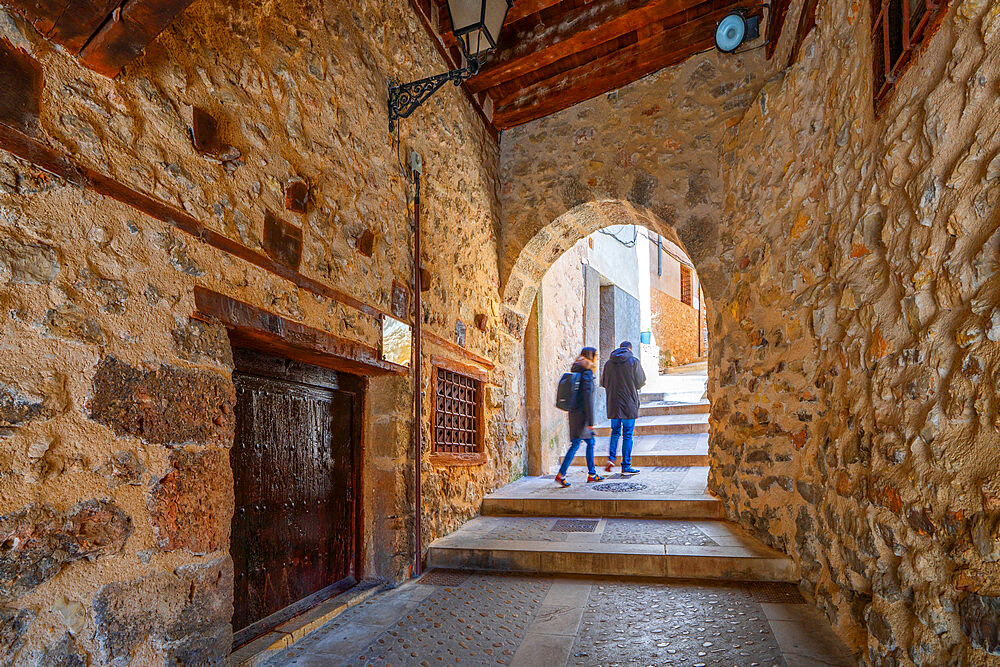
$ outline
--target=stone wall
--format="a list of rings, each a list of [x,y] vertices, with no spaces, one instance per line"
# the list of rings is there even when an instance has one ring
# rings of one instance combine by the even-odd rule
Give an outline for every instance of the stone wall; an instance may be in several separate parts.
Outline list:
[[[713,293],[711,369],[711,488],[725,500],[730,517],[795,558],[805,587],[870,665],[997,664],[1000,597],[1000,446],[996,378],[1000,370],[1000,281],[997,264],[1000,247],[1000,4],[981,0],[953,0],[943,25],[896,86],[883,112],[873,114],[869,3],[819,2],[817,27],[805,41],[795,64],[770,80],[726,137],[726,195],[719,259],[734,270],[724,290]]]
[[[569,445],[567,419],[567,414],[555,407],[556,391],[559,379],[570,367],[584,345],[584,278],[581,261],[587,255],[587,240],[581,240],[555,262],[545,276],[539,291],[540,321],[540,426],[543,469],[547,475],[553,465],[558,466]]]
[[[651,288],[652,331],[660,351],[669,350],[676,365],[687,364],[700,358],[698,347],[698,313],[694,308],[665,293]]]
[[[15,16],[0,12],[0,35],[40,63],[44,86],[35,138],[90,170],[192,216],[203,227],[195,234],[106,196],[63,180],[0,149],[0,302],[4,311],[0,365],[0,661],[8,664],[150,664],[164,659],[201,664],[221,661],[231,642],[232,564],[228,551],[233,494],[227,451],[233,440],[232,353],[224,328],[196,320],[193,290],[199,285],[322,331],[377,348],[379,319],[328,295],[335,289],[378,311],[392,312],[392,284],[410,285],[410,204],[387,127],[385,79],[416,79],[446,67],[405,2],[286,3],[194,4],[113,82],[82,68]],[[474,468],[424,468],[425,542],[451,529],[478,510],[478,500],[523,466],[523,428],[518,424],[521,364],[511,345],[496,335],[499,318],[496,252],[498,147],[459,90],[447,86],[402,126],[402,141],[424,155],[424,265],[431,279],[421,316],[428,331],[453,341],[459,320],[465,324],[465,347],[498,362],[487,391],[488,465]],[[409,375],[371,379],[366,406],[364,503],[366,575],[392,580],[405,576],[412,558],[413,504]],[[236,256],[248,250],[263,255],[266,210],[302,232],[302,260],[291,281]],[[193,105],[217,117],[225,154],[210,160],[193,149],[189,130]],[[305,215],[284,210],[283,186],[296,176],[309,183],[309,203]],[[427,344],[427,354],[454,355],[448,348]]]
[[[666,68],[620,89],[502,134],[500,171],[503,217],[500,265],[506,324],[515,337],[523,332],[537,287],[549,265],[581,238],[608,226],[637,224],[678,243],[692,259],[708,293],[724,284],[725,267],[718,262],[719,215],[724,199],[719,155],[726,127],[737,121],[762,84],[766,65],[761,48],[734,57],[712,52],[700,54],[677,66]]]

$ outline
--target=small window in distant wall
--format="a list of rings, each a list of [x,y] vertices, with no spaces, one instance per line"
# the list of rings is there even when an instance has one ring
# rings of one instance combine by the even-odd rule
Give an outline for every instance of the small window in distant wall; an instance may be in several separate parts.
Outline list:
[[[446,359],[434,357],[432,361],[432,384],[434,391],[432,432],[433,436],[433,455],[438,463],[453,464],[477,464],[485,462],[483,429],[484,413],[485,374],[477,369],[469,368]]]
[[[887,98],[895,83],[903,74],[920,44],[931,35],[946,13],[948,0],[872,0],[872,26],[874,89],[876,108]]]
[[[693,305],[692,272],[687,266],[681,265],[680,268],[680,300],[685,304],[691,306]]]

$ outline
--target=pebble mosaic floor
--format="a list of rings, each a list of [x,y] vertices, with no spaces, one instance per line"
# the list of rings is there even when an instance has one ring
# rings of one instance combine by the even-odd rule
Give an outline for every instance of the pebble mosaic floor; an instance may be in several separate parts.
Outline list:
[[[440,571],[432,571],[419,580],[409,582],[350,609],[284,651],[272,655],[265,664],[273,666],[355,665],[538,665],[542,667],[636,665],[740,666],[848,665],[850,657],[815,610],[802,602],[794,588],[787,585],[748,585],[693,582],[619,583],[603,581]],[[778,604],[760,600],[788,600]]]
[[[566,475],[572,486],[564,489],[554,483],[554,475],[539,477],[525,477],[502,488],[492,495],[496,497],[520,497],[543,496],[556,498],[588,497],[619,498],[629,496],[656,496],[665,498],[676,495],[700,495],[705,493],[708,467],[672,467],[664,466],[643,468],[641,473],[636,475],[623,475],[619,472],[605,473],[601,468],[600,473],[605,479],[601,483],[586,483],[587,471],[585,467],[571,466]]]
[[[706,522],[679,520],[612,519],[570,520],[551,517],[479,517],[467,525],[467,529],[472,529],[488,540],[503,540],[560,542],[575,541],[597,541],[610,544],[653,544],[699,546],[717,546],[721,543],[698,525]],[[726,534],[723,524],[709,524],[716,526],[715,534]],[[562,524],[569,521],[574,522],[571,528]]]
[[[652,544],[702,546],[718,545],[718,542],[712,539],[693,522],[660,520],[631,520],[609,519],[601,537],[602,543],[631,544]]]

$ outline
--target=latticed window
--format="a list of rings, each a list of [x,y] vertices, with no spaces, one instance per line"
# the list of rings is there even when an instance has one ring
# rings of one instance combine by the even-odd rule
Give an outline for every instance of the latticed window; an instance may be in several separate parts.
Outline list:
[[[685,304],[690,306],[693,305],[692,271],[686,266],[682,265],[680,267],[680,300]]]
[[[947,9],[947,0],[872,0],[872,34],[873,48],[874,90],[876,103],[885,98],[905,70],[918,46],[932,33]]]
[[[434,439],[434,451],[438,453],[475,453],[479,451],[481,420],[481,400],[482,384],[478,379],[438,366],[435,370]]]

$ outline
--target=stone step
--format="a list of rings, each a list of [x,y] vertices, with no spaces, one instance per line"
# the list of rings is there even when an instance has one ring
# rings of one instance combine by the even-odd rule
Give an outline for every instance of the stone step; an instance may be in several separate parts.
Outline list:
[[[681,403],[661,401],[642,404],[639,410],[639,417],[685,414],[707,414],[711,411],[709,402],[689,403]]]
[[[586,468],[571,467],[567,476],[572,486],[563,489],[554,482],[554,475],[539,477],[524,477],[504,487],[484,498],[480,513],[485,516],[548,516],[621,518],[654,517],[669,519],[718,519],[724,516],[722,503],[706,491],[708,467],[677,467],[649,468],[638,475],[626,476],[616,473],[609,474],[603,482],[596,484],[587,484]]]
[[[692,392],[675,391],[671,392],[640,392],[640,405],[665,402],[681,403],[688,402],[692,403],[709,402],[703,399],[699,400],[690,398]],[[683,397],[688,397],[687,402]]]
[[[638,468],[649,467],[701,467],[710,465],[710,458],[708,454],[687,454],[659,453],[637,454],[633,453],[631,462],[633,466]],[[577,455],[572,462],[572,466],[586,466],[586,455]],[[600,473],[604,475],[604,463],[606,463],[606,457],[600,455],[597,459],[597,467]]]
[[[708,414],[681,414],[677,415],[651,416],[639,417],[636,421],[634,435],[666,435],[709,433]],[[594,429],[597,436],[610,436],[611,432],[610,424],[601,424]]]
[[[761,545],[734,525],[720,521],[674,521],[658,519],[619,519],[602,517],[586,520],[557,516],[527,518],[515,517],[478,517],[455,532],[432,543],[427,556],[427,567],[549,574],[581,574],[611,577],[637,577],[790,582],[797,581],[794,563],[785,555]]]

